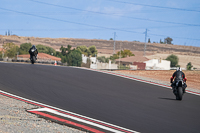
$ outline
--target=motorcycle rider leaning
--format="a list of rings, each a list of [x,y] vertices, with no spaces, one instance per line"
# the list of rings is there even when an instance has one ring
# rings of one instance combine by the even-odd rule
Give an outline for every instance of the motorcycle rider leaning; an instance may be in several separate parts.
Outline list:
[[[37,49],[35,45],[31,45],[33,46],[29,49],[30,59],[32,59],[32,57],[31,50],[34,49],[36,53],[35,57],[36,57],[37,60],[37,56],[38,52]]]
[[[181,68],[180,67],[178,68],[177,69],[173,74],[170,80],[171,80],[171,84],[172,82],[171,86],[173,90],[173,93],[176,93],[176,82],[179,80],[183,80],[184,84],[183,85],[183,93],[185,93],[185,90],[187,86],[186,84],[186,80],[187,80],[184,73],[183,73]],[[173,82],[174,77],[175,79]]]

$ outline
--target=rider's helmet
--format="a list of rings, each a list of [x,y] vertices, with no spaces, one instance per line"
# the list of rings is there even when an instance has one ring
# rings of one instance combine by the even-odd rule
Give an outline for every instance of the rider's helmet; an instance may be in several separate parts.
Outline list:
[[[36,49],[35,45],[32,45],[32,48]]]
[[[183,70],[179,67],[178,69],[177,67],[177,71],[181,71]]]

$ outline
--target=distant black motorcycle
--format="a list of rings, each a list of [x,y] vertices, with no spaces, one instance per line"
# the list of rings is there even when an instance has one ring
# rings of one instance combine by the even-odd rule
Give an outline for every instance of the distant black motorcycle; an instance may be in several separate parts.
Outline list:
[[[37,53],[38,55],[37,49],[33,47],[34,48],[32,48],[29,50],[31,63],[34,64],[36,62],[37,58]]]
[[[175,87],[174,93],[176,97],[176,100],[182,100],[184,92],[185,92],[185,90],[186,84],[182,81],[184,80],[179,80],[175,82],[176,86]]]

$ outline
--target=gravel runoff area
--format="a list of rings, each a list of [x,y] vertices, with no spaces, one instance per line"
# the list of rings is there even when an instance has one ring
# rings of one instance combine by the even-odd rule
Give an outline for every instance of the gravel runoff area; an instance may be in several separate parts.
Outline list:
[[[83,131],[82,131],[63,125],[58,124],[49,120],[48,120],[41,118],[34,114],[28,113],[26,110],[30,109],[39,108],[39,107],[11,98],[1,95],[0,96],[0,133],[23,133],[21,132],[28,133],[45,133],[49,132],[58,133],[87,133]]]

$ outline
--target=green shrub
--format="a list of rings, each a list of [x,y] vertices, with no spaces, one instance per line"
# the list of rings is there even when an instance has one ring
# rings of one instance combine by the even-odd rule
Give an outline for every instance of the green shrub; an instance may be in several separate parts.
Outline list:
[[[190,61],[187,65],[187,70],[191,70],[191,69],[193,66]]]
[[[177,56],[172,54],[173,55],[170,55],[165,59],[171,62],[171,65],[169,66],[174,67],[178,67],[178,63],[179,59]]]

